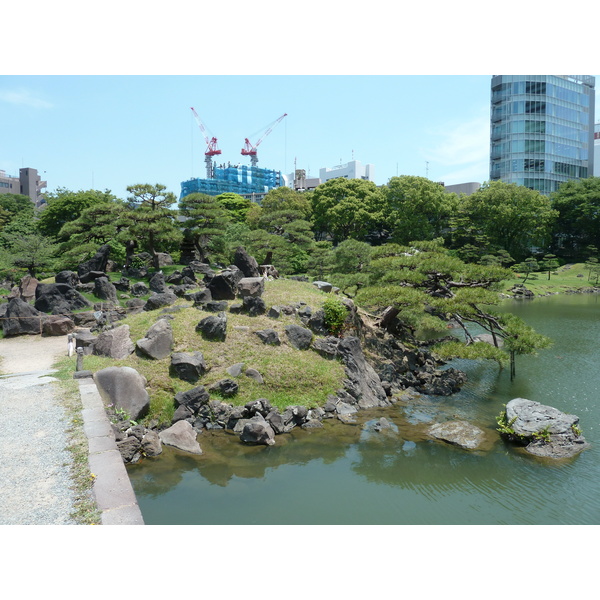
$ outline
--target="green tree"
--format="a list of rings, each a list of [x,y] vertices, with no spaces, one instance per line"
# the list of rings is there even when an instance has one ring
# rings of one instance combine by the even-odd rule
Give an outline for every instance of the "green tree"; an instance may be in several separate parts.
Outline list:
[[[499,181],[493,181],[485,184],[479,190],[461,200],[461,209],[479,233],[486,236],[492,248],[505,250],[517,260],[521,260],[530,253],[533,246],[545,246],[549,241],[552,226],[558,213],[551,207],[550,199],[535,190]]]
[[[312,193],[310,197],[312,206],[312,218],[313,226],[317,239],[322,239],[328,234],[332,235],[336,244],[349,238],[362,239],[371,231],[377,228],[381,222],[383,205],[381,192],[373,182],[357,179],[336,178],[319,185]]]
[[[548,280],[550,280],[551,272],[555,270],[559,267],[559,263],[557,257],[552,254],[546,254],[540,264],[541,271],[546,271],[548,274]]]
[[[38,229],[43,235],[54,238],[57,238],[61,229],[65,224],[76,220],[86,208],[99,204],[116,201],[117,199],[108,189],[103,192],[96,190],[91,190],[74,192],[63,188],[58,188],[57,192],[46,194],[47,206],[40,211],[38,225]]]
[[[238,194],[231,192],[226,192],[216,196],[216,199],[229,213],[231,220],[235,222],[245,222],[247,215],[251,208],[253,202],[249,199],[245,198]]]
[[[19,235],[8,235],[6,239],[7,245],[5,259],[15,267],[26,270],[32,277],[36,277],[37,273],[45,269],[49,269],[53,266],[54,256],[57,251],[58,247],[51,239],[38,233],[33,234]]]
[[[586,247],[591,244],[600,247],[600,177],[591,177],[584,179],[567,181],[561,185],[557,192],[551,195],[552,206],[558,214],[554,227],[554,238],[556,249],[569,255],[581,255]]]
[[[303,193],[295,191],[287,187],[283,186],[271,190],[267,193],[261,203],[261,207],[264,213],[271,213],[281,211],[295,211],[301,214],[299,218],[306,220],[310,220],[312,212],[310,197]]]
[[[371,284],[358,292],[356,302],[375,309],[383,307],[386,321],[398,320],[412,335],[419,329],[426,328],[444,331],[448,320],[453,319],[463,328],[465,340],[440,343],[435,350],[444,357],[481,358],[494,359],[501,365],[511,362],[511,375],[514,371],[514,356],[520,354],[532,354],[551,343],[549,339],[536,333],[515,316],[493,311],[492,307],[500,302],[498,291],[503,280],[510,277],[510,271],[501,267],[468,264],[451,255],[436,241],[425,243],[413,243],[409,246],[384,245],[374,250],[371,265]],[[493,344],[477,343],[468,325],[476,325],[491,335]]]
[[[223,235],[225,229],[230,220],[229,212],[214,197],[200,193],[193,193],[181,199],[179,206],[180,214],[187,218],[184,224],[185,228],[184,236],[191,241],[199,258],[203,262],[207,262],[209,249],[212,241],[215,237]]]
[[[524,262],[517,264],[512,267],[513,271],[525,274],[525,278],[522,283],[524,285],[529,278],[538,278],[532,274],[540,270],[540,266],[537,260],[532,257],[528,257]]]
[[[391,177],[387,185],[383,187],[383,193],[385,204],[383,215],[384,226],[390,233],[390,242],[405,244],[414,239],[424,240],[437,238],[447,226],[449,217],[456,202],[456,195],[447,193],[441,185],[423,177],[413,176]]]
[[[125,223],[127,230],[128,265],[132,248],[137,245],[151,254],[153,262],[153,266],[157,271],[159,267],[158,251],[174,251],[182,240],[182,234],[176,222],[176,213],[168,207],[176,203],[176,197],[172,192],[168,192],[165,185],[159,184],[137,184],[126,188],[131,195],[127,199],[131,208],[124,216]]]

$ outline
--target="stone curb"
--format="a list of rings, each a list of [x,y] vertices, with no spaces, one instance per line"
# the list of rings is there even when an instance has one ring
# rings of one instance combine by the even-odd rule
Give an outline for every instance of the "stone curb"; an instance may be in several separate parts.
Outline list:
[[[93,490],[98,508],[101,512],[101,525],[145,525],[124,464],[116,443],[110,422],[105,411],[103,402],[94,381],[91,377],[78,379],[82,405],[83,427],[89,444],[89,465],[91,473],[95,476]]]

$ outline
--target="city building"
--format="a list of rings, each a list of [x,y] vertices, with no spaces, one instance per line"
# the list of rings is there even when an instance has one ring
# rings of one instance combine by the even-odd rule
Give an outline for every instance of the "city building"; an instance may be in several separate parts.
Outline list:
[[[582,75],[494,75],[491,84],[490,180],[499,180],[524,186],[548,194],[555,192],[563,182],[592,176],[594,171],[594,141],[595,77]]]
[[[42,194],[42,190],[47,187],[47,182],[41,180],[37,170],[32,168],[21,168],[19,171],[19,177],[8,176],[5,171],[0,170],[0,193],[20,194],[28,196],[35,205],[39,206],[45,202]]]
[[[195,178],[182,182],[180,199],[192,193],[202,193],[213,196],[217,196],[223,193],[232,192],[259,203],[269,190],[284,185],[284,179],[279,171],[260,168],[255,166],[239,165],[232,165],[228,163],[213,167],[213,178],[205,179]]]
[[[481,184],[477,182],[468,182],[459,184],[447,185],[447,186],[442,183],[446,192],[451,193],[470,195],[478,190],[481,186]]]
[[[594,166],[593,173],[596,177],[600,176],[600,123],[596,123],[594,133]]]
[[[323,183],[331,179],[342,177],[349,179],[361,179],[370,181],[374,181],[374,165],[370,164],[363,165],[358,161],[354,160],[344,164],[338,165],[332,168],[321,168],[319,172],[319,178],[322,184]]]

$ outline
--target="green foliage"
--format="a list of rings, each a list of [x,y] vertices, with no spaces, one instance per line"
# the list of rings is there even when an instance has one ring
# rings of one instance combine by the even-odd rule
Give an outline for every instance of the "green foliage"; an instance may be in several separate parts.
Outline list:
[[[240,223],[245,222],[248,213],[252,205],[252,201],[243,197],[237,193],[227,192],[216,196],[215,200],[221,204],[227,211],[232,221]]]
[[[325,300],[322,306],[324,313],[324,323],[330,335],[337,336],[341,335],[348,312],[347,308],[342,301],[338,298],[331,296]]]
[[[441,185],[423,177],[413,176],[391,177],[387,185],[383,187],[384,204],[383,213],[383,220],[393,242],[405,244],[414,239],[425,240],[432,239],[440,235],[442,231],[446,226],[453,207],[456,202],[455,195],[446,193]]]
[[[28,234],[23,236],[14,235],[6,236],[5,240],[8,247],[2,253],[0,263],[9,269],[12,267],[19,269],[25,269],[32,277],[36,277],[37,273],[43,270],[52,268],[54,264],[54,257],[59,247],[51,241],[53,240],[39,234]]]
[[[349,238],[358,239],[364,238],[369,232],[377,227],[381,220],[383,203],[381,192],[373,182],[357,179],[335,178],[320,185],[311,193],[312,215],[312,220],[316,238],[321,239],[329,233],[334,237],[334,242],[338,243]]]

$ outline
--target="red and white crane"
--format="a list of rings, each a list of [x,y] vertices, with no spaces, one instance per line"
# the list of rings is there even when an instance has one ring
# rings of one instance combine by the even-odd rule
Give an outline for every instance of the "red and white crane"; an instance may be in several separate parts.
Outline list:
[[[221,154],[221,150],[217,146],[217,138],[213,136],[210,140],[209,138],[206,129],[197,113],[193,107],[191,108],[197,123],[205,139],[207,145],[207,149],[205,152],[205,161],[207,172],[207,179],[214,179],[214,170],[212,157]]]
[[[248,139],[249,138],[245,138],[245,145],[243,149],[242,147],[241,154],[244,156],[250,156],[251,162],[251,166],[257,166],[258,161],[257,152],[257,148],[261,143],[271,132],[276,125],[283,120],[283,118],[287,116],[287,113],[284,114],[267,126],[266,130],[254,146]]]

